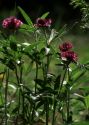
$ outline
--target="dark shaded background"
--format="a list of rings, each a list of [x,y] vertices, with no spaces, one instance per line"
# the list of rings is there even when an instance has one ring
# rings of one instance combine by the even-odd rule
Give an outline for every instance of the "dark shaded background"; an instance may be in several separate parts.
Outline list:
[[[71,24],[77,21],[81,18],[81,14],[79,10],[79,8],[74,10],[72,6],[70,6],[70,0],[0,0],[0,11],[4,10],[8,11],[6,10],[10,10],[10,11],[14,8],[16,7],[14,6],[19,6],[23,8],[30,16],[33,21],[34,22],[36,18],[40,16],[44,13],[48,11],[50,12],[50,15],[49,15],[53,20],[53,22],[57,25],[63,24],[64,25],[65,23],[73,25]],[[19,12],[18,16],[21,18],[22,18]]]

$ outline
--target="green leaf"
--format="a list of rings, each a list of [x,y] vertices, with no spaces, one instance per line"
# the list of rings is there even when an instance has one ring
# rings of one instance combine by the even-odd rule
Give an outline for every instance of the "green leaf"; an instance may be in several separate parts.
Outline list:
[[[15,43],[16,39],[15,37],[16,36],[10,35],[9,39],[10,41],[14,41]]]
[[[44,81],[40,79],[36,79],[34,80],[40,87],[44,88]]]
[[[45,19],[49,14],[49,12],[44,13],[41,17],[41,19]]]
[[[55,50],[53,45],[51,46],[50,47],[51,51],[54,57],[57,57],[57,51]]]
[[[88,61],[83,65],[85,66],[89,65],[89,61]]]
[[[44,106],[44,100],[42,100],[39,102],[38,103],[36,106],[36,110],[39,109],[43,104]]]
[[[89,109],[89,95],[85,97],[85,102],[87,109]]]
[[[14,114],[19,110],[19,106],[17,106],[12,110],[12,114]]]
[[[89,91],[89,86],[84,86],[78,89],[83,90],[84,93],[88,93]]]
[[[76,122],[70,125],[89,125],[89,122],[83,121],[81,122]]]
[[[40,44],[40,42],[37,42],[33,43],[31,45],[27,46],[24,48],[24,52],[30,52],[31,50],[36,48],[36,46]]]
[[[31,25],[24,24],[22,26],[21,24],[19,31],[24,31],[22,32],[28,31],[26,32],[31,32],[35,31],[35,27],[29,26]]]
[[[18,7],[19,10],[28,24],[32,27],[33,27],[33,24],[30,18],[26,13],[21,7]]]
[[[15,85],[9,83],[8,86],[8,91],[12,94],[14,94],[15,93],[17,89]]]
[[[11,41],[10,43],[10,47],[12,50],[17,51],[17,46],[16,42]]]
[[[32,94],[32,93],[31,89],[26,86],[23,86],[26,91],[25,94]]]
[[[58,34],[59,33],[55,31],[57,30],[53,29],[52,28],[50,36],[47,42],[49,44],[53,41]]]
[[[54,93],[54,91],[51,87],[47,86],[48,87],[44,87],[43,91],[45,91],[43,92],[47,94],[48,93]]]
[[[81,71],[83,72],[79,72],[73,79],[73,82],[77,82],[86,72],[87,71]]]
[[[76,69],[72,70],[71,77],[72,83],[78,82],[85,74],[86,72],[86,70],[80,70],[80,68],[74,68]],[[76,86],[76,85],[75,84],[75,86]]]
[[[60,85],[60,79],[61,75],[58,75],[55,81],[54,90],[58,90]]]
[[[4,64],[12,70],[14,70],[16,67],[14,63],[14,60],[10,59],[8,61],[4,63]]]
[[[62,38],[60,37],[64,36],[67,32],[67,25],[65,24],[59,31],[58,35],[56,37]]]

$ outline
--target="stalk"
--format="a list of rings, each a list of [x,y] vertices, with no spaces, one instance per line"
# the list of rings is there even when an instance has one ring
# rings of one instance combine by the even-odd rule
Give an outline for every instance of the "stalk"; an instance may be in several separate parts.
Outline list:
[[[54,94],[54,98],[53,101],[54,99],[53,108],[53,112],[52,121],[52,125],[55,125],[55,118],[56,106],[56,99]]]
[[[48,125],[49,117],[49,102],[48,98],[46,98],[46,102],[45,106],[46,110],[46,125]]]
[[[9,74],[9,69],[7,67],[6,72],[6,79],[5,92],[5,125],[7,125],[7,98],[8,94],[7,96],[8,90],[8,86]]]
[[[20,83],[18,73],[17,67],[16,66],[15,71],[16,78],[18,85],[18,105],[19,109],[18,107],[18,112],[16,120],[15,125],[18,125],[18,120],[20,112],[20,91],[19,87]]]
[[[25,115],[24,104],[25,100],[24,95],[24,88],[22,80],[23,68],[21,63],[19,69],[20,67],[20,83],[21,87],[20,85],[20,90],[22,98],[22,108],[23,120],[23,124],[25,125],[25,119],[24,121]],[[20,58],[20,61],[22,64],[21,60]]]
[[[34,120],[35,112],[35,103],[31,104],[33,105],[32,108],[32,112],[31,125],[32,125]],[[37,81],[38,75],[38,64],[36,60],[36,79]],[[35,95],[36,97],[37,89],[37,83],[35,80]]]
[[[36,65],[36,79],[37,81],[38,75],[38,58],[37,56]],[[37,83],[35,80],[35,94],[36,96],[37,88]],[[37,42],[37,33],[35,33],[35,42]],[[36,50],[35,50],[37,53],[37,47],[36,45]]]
[[[70,96],[69,89],[67,92],[67,123],[69,123],[69,114],[70,116],[69,112],[70,112],[69,108],[70,104],[69,106],[70,99],[69,101]]]
[[[67,71],[67,67],[64,72],[63,78],[60,84],[58,94],[60,97],[62,86],[63,86],[63,82],[64,82]]]
[[[1,83],[1,88],[3,88],[3,82],[5,77],[6,69],[4,69],[3,76]],[[2,105],[4,103],[3,100],[3,95],[1,91],[1,99]],[[2,89],[1,90],[2,92]]]
[[[69,121],[70,109],[70,88],[68,84],[67,89],[67,103],[66,101],[67,105],[67,123],[71,122]],[[70,78],[69,73],[69,68],[68,71],[68,82],[69,80],[69,76]]]
[[[35,97],[37,93],[37,81],[36,81],[38,78],[38,57],[36,55],[36,63],[35,61],[36,67],[36,69],[35,80],[36,78],[35,83]],[[31,115],[31,125],[33,124],[35,113],[35,103],[31,104],[32,106],[32,113],[30,113]],[[39,41],[38,40],[37,37],[37,33],[35,31],[35,42]],[[35,52],[37,52],[37,44],[36,47]]]
[[[67,73],[68,65],[66,65],[65,69],[62,80],[59,87],[58,96],[60,99],[61,92],[63,85],[63,83],[65,79]],[[62,110],[62,116],[64,122],[63,114],[63,112]],[[68,108],[67,111],[69,110]],[[68,115],[69,115],[69,114],[68,113]]]
[[[38,77],[38,62],[36,60],[36,81]],[[37,82],[35,82],[35,96],[37,92]]]
[[[45,106],[46,110],[46,125],[48,125],[49,117],[49,100],[47,96],[46,98]],[[46,68],[45,66],[46,69],[46,73],[45,82],[47,85],[47,76],[49,68],[49,53],[45,56],[47,56],[46,63]],[[44,30],[45,37],[46,41],[46,48],[49,48],[49,46],[47,42],[47,37],[46,30]]]

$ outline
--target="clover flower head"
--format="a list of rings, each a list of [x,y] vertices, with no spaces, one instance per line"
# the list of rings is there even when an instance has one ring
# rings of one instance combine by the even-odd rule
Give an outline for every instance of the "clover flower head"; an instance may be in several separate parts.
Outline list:
[[[2,25],[3,28],[6,29],[17,29],[23,24],[22,21],[21,21],[15,17],[13,16],[11,16],[3,20]]]
[[[63,44],[59,46],[60,51],[64,51],[62,52],[67,51],[68,51],[73,48],[73,46],[71,42],[64,42]]]
[[[61,52],[61,57],[64,61],[64,59],[71,62],[76,62],[78,58],[77,59],[77,54],[73,51],[64,51],[66,52]]]
[[[44,19],[38,18],[37,17],[35,26],[40,27],[50,27],[52,22],[52,20],[50,19]]]

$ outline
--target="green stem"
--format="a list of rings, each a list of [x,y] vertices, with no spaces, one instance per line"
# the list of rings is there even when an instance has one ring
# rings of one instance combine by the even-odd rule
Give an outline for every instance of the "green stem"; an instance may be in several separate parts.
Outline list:
[[[37,81],[38,75],[38,58],[37,56],[36,63],[36,79]],[[35,80],[35,94],[36,96],[37,88],[37,83]],[[39,41],[38,40],[37,37],[37,33],[35,31],[35,42]],[[37,44],[36,46],[36,50],[35,50],[37,53]]]
[[[22,64],[20,64],[20,81],[19,79],[20,83],[21,85],[22,83],[22,73],[23,67],[22,69]]]
[[[63,77],[59,87],[58,95],[59,99],[61,95],[61,91],[62,89],[63,83],[65,79],[68,67],[68,65],[66,65]],[[64,114],[62,111],[62,117],[63,119],[63,114]],[[63,120],[64,122],[64,119]]]
[[[36,81],[38,77],[38,63],[36,61]],[[37,82],[35,82],[35,94],[36,96],[37,88]]]
[[[19,74],[20,87],[19,92],[20,90],[19,94],[20,92],[22,97],[21,103],[22,101],[22,108],[23,120],[23,124],[25,125],[25,121],[24,118],[25,120],[25,115],[24,104],[25,100],[24,96],[24,92],[23,79],[22,80],[23,76],[23,70],[22,61],[22,57],[20,57],[20,63],[19,67],[20,75]],[[20,94],[19,96],[19,103],[20,101]],[[22,52],[22,49],[21,50]]]
[[[35,95],[36,97],[37,89],[37,81],[36,81],[38,78],[38,56],[36,56],[36,73],[35,80],[36,78],[35,83]],[[32,106],[32,113],[30,113],[31,115],[31,123],[30,124],[32,125],[34,121],[35,113],[35,103],[31,104]],[[35,42],[37,42],[37,33],[35,31]],[[35,52],[37,52],[37,44],[36,47]]]
[[[16,66],[15,71],[16,78],[18,85],[18,112],[15,124],[18,125],[18,120],[20,112],[20,89],[19,91],[20,87],[19,89],[20,85],[19,87],[20,83],[18,73],[17,67]]]
[[[25,101],[24,94],[22,94],[22,101],[23,113],[23,124],[25,125],[25,110],[24,107],[25,109],[24,105]]]
[[[19,95],[18,106],[19,107],[18,110],[18,117],[20,114],[20,103],[21,105],[20,98],[21,94],[20,91],[20,87],[19,90]]]
[[[45,107],[46,109],[46,125],[48,125],[49,117],[49,102],[47,97],[46,99]]]
[[[70,94],[68,89],[67,94],[67,123],[69,123],[69,114],[70,110],[69,112],[69,107],[70,105],[69,104],[70,100],[69,102]]]
[[[62,86],[63,86],[63,82],[64,82],[67,71],[67,67],[64,72],[63,78],[60,84],[58,94],[60,97]]]
[[[69,121],[70,109],[70,88],[68,84],[67,89],[67,123],[71,122]],[[68,82],[70,78],[69,72],[69,68],[68,70]]]
[[[53,114],[52,121],[52,125],[55,125],[55,116],[56,106],[56,102],[55,98],[56,99],[54,94],[54,98],[53,101],[54,99],[53,108]]]
[[[7,125],[7,99],[8,87],[9,74],[9,69],[7,67],[6,72],[6,80],[5,93],[5,125]]]
[[[33,125],[35,113],[35,104],[36,103],[32,104],[32,108],[31,121],[31,125]]]
[[[19,87],[19,82],[20,84],[19,79],[17,68],[16,66],[15,71],[16,79]]]
[[[48,125],[49,117],[49,101],[47,96],[46,99],[46,105],[45,103],[46,107],[46,125]],[[45,82],[47,85],[47,76],[49,69],[49,53],[46,55],[47,57],[46,63],[47,61],[46,65],[45,69],[46,67],[46,73]],[[45,29],[44,31],[46,42],[46,47],[49,48],[49,46],[47,42],[47,34]]]
[[[5,77],[6,69],[4,69],[3,76],[1,83],[1,99],[2,105],[4,103],[3,100],[3,82]]]
[[[25,125],[25,119],[24,121],[25,117],[25,108],[24,110],[25,106],[24,108],[25,101],[24,94],[24,87],[23,84],[21,87],[23,88],[20,88],[22,99],[22,108],[23,120],[23,124]],[[21,70],[21,82],[20,83],[22,84],[22,67]]]

